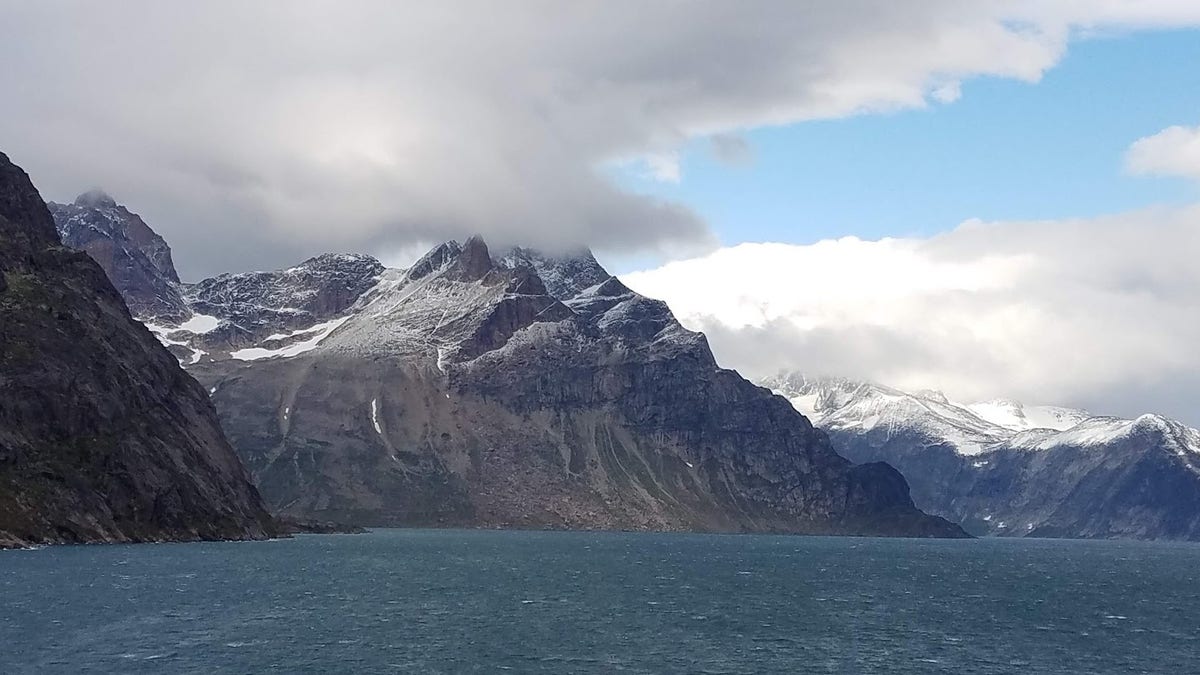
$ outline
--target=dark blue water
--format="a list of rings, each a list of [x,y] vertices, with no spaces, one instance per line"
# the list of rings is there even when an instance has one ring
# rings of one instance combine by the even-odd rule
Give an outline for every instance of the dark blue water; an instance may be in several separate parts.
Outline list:
[[[1200,673],[1200,545],[1016,540],[940,541],[738,536],[386,530],[364,535],[307,536],[276,542],[70,547],[0,553],[0,672],[364,672],[925,673]]]

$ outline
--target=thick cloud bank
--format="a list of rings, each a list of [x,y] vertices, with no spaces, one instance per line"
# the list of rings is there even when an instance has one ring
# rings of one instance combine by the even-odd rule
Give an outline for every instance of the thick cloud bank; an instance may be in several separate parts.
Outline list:
[[[634,289],[666,300],[687,326],[706,331],[721,363],[755,377],[788,367],[809,373],[858,377],[910,389],[937,388],[963,401],[1009,396],[1030,402],[1077,405],[1099,414],[1135,415],[1152,410],[1200,425],[1200,205],[1181,209],[1142,211],[1099,219],[1029,222],[966,222],[953,231],[929,239],[837,240],[808,245],[745,244],[622,278]]]
[[[714,136],[714,151],[733,162],[746,159],[735,133],[751,127],[953,101],[963,79],[984,74],[1033,81],[1060,58],[1070,38],[1088,30],[1175,25],[1200,21],[1200,4],[1186,0],[1049,0],[769,2],[472,1],[411,3],[210,0],[205,2],[84,2],[0,0],[1,147],[28,169],[50,198],[65,199],[98,184],[139,211],[175,245],[184,276],[290,264],[303,254],[348,249],[384,253],[477,230],[499,240],[551,245],[584,242],[606,250],[675,252],[712,247],[712,233],[687,207],[620,191],[604,178],[605,163],[643,159],[653,176],[680,180],[676,151],[690,137]]]

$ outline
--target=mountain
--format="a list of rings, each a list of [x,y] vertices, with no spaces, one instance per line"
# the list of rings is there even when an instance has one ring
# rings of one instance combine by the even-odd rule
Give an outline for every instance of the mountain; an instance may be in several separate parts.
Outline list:
[[[963,537],[957,526],[914,509],[901,474],[883,464],[853,465],[833,452],[827,439],[783,400],[716,365],[704,337],[681,328],[663,303],[634,294],[586,253],[547,255],[516,247],[493,257],[481,238],[441,244],[406,270],[387,269],[365,256],[322,256],[284,271],[226,275],[183,287],[182,295],[196,314],[177,324],[153,323],[152,328],[209,390],[227,433],[271,507],[290,516],[375,526],[398,525],[789,532]]]
[[[180,320],[191,314],[180,293],[178,276],[175,270],[170,249],[166,242],[139,218],[102,191],[94,190],[80,195],[72,204],[47,203],[62,242],[69,247],[87,252],[101,267],[114,286],[120,291],[131,311],[139,317],[162,317],[168,320]]]
[[[143,325],[132,319],[121,297],[91,257],[63,247],[48,209],[25,173],[0,154],[0,546],[63,543],[263,538],[273,533],[275,527],[249,477],[221,432],[215,410],[202,389]],[[114,265],[141,265],[143,257],[168,266],[169,256],[113,256]],[[125,232],[120,241],[132,242],[136,233]]]
[[[1096,416],[1070,408],[1026,406],[1008,399],[965,405],[953,403],[937,391],[911,393],[859,381],[780,374],[761,383],[784,396],[828,434],[838,452],[855,461],[885,461],[899,469],[909,481],[917,507],[964,524],[970,532],[982,535],[1059,537],[1200,539],[1200,432],[1158,415],[1144,415],[1133,420]]]

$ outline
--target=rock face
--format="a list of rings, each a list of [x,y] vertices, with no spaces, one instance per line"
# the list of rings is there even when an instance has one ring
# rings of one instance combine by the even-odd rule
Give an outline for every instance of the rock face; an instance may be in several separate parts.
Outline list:
[[[342,312],[315,314],[300,328],[272,311],[259,311],[258,342],[235,350],[211,351],[187,366],[210,390],[227,433],[272,507],[292,516],[366,525],[420,525],[784,532],[962,537],[960,528],[914,509],[902,476],[884,464],[853,465],[833,452],[828,440],[782,399],[717,366],[702,335],[683,330],[663,303],[634,294],[587,255],[555,258],[516,248],[494,259],[481,239],[441,244],[407,270],[386,270],[361,258],[330,258],[344,273],[320,276],[348,280],[332,305]],[[296,306],[294,302],[247,290],[246,304]],[[245,324],[212,302],[192,308]],[[188,287],[193,303],[217,283],[212,280]],[[176,334],[193,350],[201,337]]]
[[[133,315],[146,324],[177,357],[185,362],[207,358],[222,358],[241,347],[260,343],[273,334],[300,332],[345,312],[363,293],[373,287],[384,266],[369,256],[328,254],[315,257],[287,270],[225,274],[193,284],[180,283],[167,243],[139,217],[101,191],[95,190],[80,195],[73,204],[48,204],[63,244],[85,252],[97,261],[124,298]],[[277,340],[281,345],[289,342],[286,334]]]
[[[1154,414],[1131,420],[1092,416],[1083,411],[1053,407],[1032,407],[1005,400],[966,405],[954,404],[937,392],[910,393],[861,382],[785,374],[763,382],[780,393],[829,434],[837,451],[855,461],[885,461],[901,470],[910,482],[914,501],[922,509],[962,523],[967,530],[977,535],[1093,538],[1200,539],[1200,432]]]
[[[139,317],[184,320],[190,313],[180,293],[179,280],[173,264],[170,247],[140,217],[117,203],[105,193],[95,190],[80,195],[72,204],[47,203],[63,243],[72,248],[85,251],[99,264],[114,286],[120,291],[131,311]]]
[[[223,436],[214,410],[203,390],[140,322],[134,321],[102,269],[90,257],[62,246],[49,211],[24,173],[0,153],[0,546],[57,543],[264,538],[275,527],[246,471]],[[170,266],[165,246],[156,249],[152,237],[145,240],[149,253],[113,258],[115,264]],[[94,206],[84,202],[79,208],[114,209],[101,199]]]
[[[183,287],[184,297],[194,315],[208,319],[207,323],[184,322],[181,333],[167,338],[180,338],[215,358],[222,358],[238,348],[262,343],[271,335],[279,336],[273,341],[278,347],[296,341],[314,326],[344,314],[357,299],[376,284],[384,266],[369,256],[325,254],[308,260],[294,267],[281,271],[225,274]],[[171,328],[154,326],[157,333],[171,333]]]

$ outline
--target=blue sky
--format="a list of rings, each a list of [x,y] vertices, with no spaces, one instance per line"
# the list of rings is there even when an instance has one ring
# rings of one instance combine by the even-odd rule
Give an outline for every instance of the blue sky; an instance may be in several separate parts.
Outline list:
[[[1086,217],[1122,212],[1152,204],[1180,205],[1200,198],[1196,184],[1182,178],[1130,176],[1122,160],[1130,143],[1172,125],[1200,124],[1200,30],[1174,30],[1092,38],[1072,43],[1066,57],[1038,83],[992,78],[967,80],[957,101],[916,109],[754,130],[744,135],[754,150],[751,162],[732,166],[716,160],[705,140],[692,141],[681,155],[681,181],[677,184],[657,181],[633,166],[620,171],[616,178],[623,187],[686,203],[711,224],[724,245],[756,240],[804,243],[850,235],[873,239],[887,236],[928,235],[951,229],[966,219],[1002,220]]]

